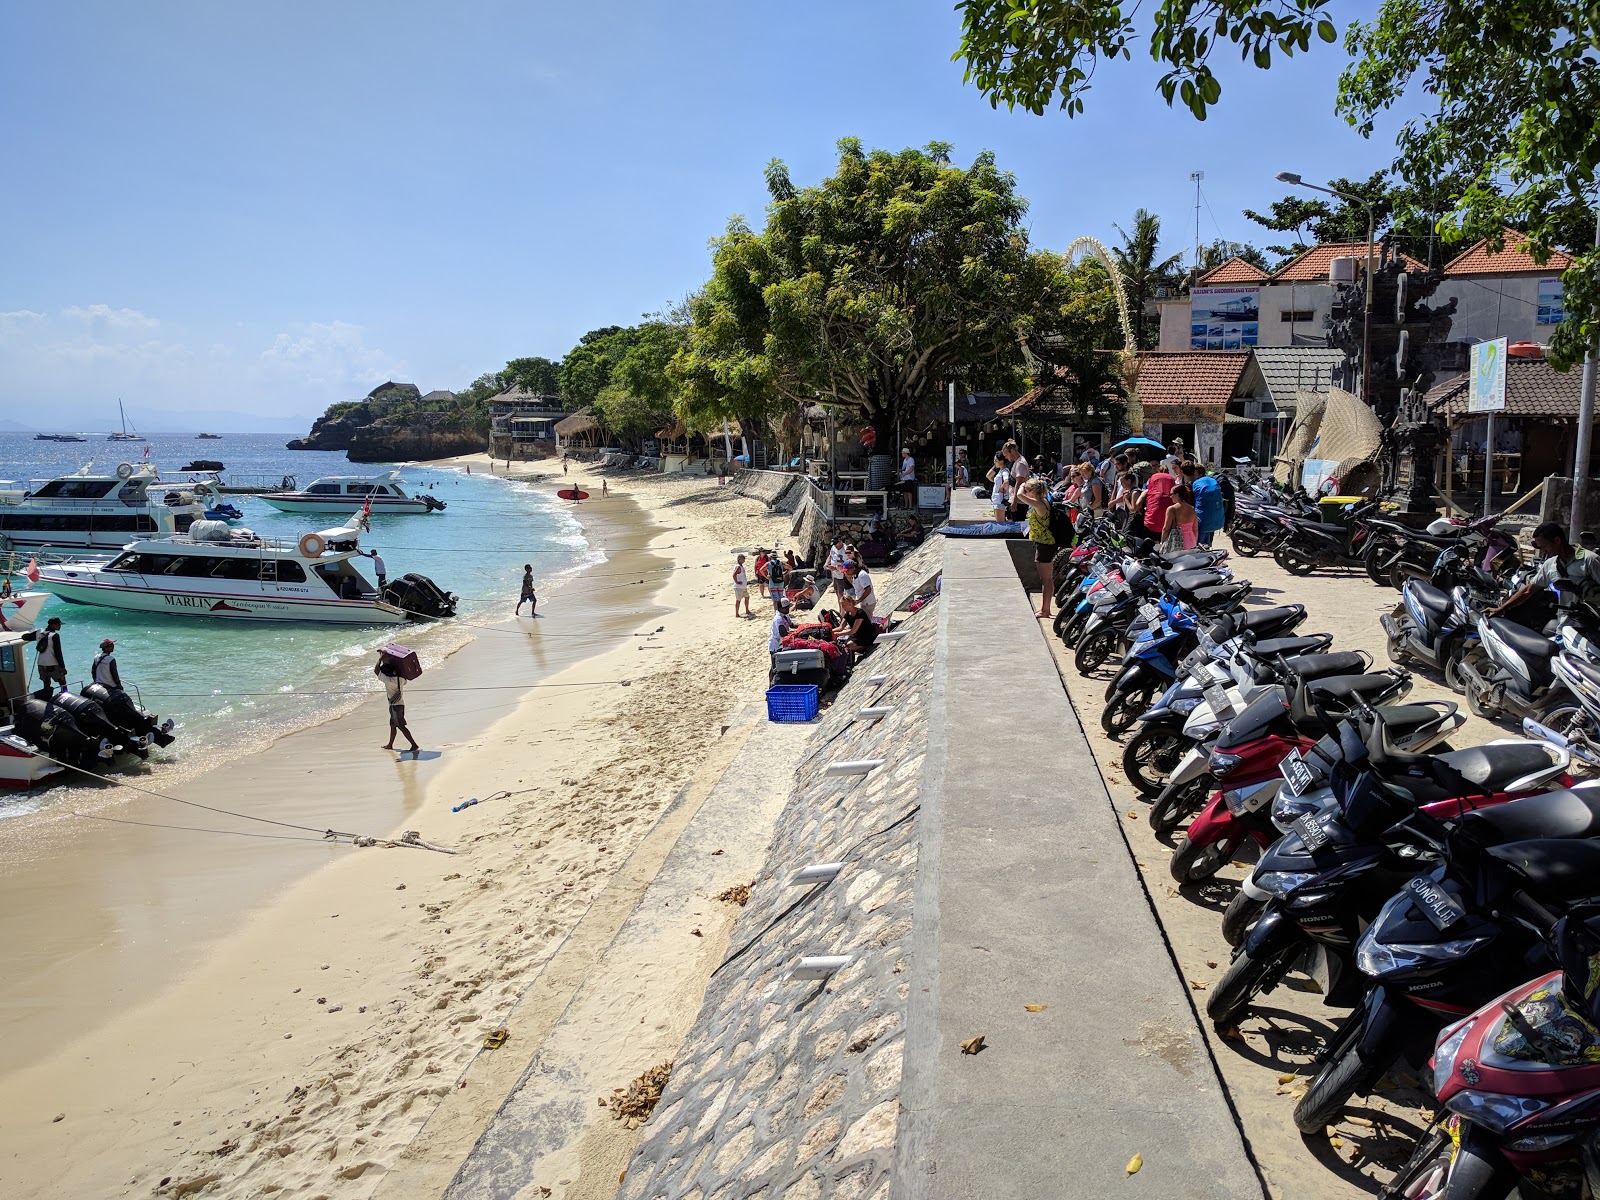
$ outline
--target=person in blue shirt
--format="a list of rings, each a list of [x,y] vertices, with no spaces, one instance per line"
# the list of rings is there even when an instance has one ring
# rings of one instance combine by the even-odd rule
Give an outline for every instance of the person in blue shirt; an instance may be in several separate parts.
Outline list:
[[[1191,489],[1198,518],[1198,541],[1201,546],[1210,547],[1215,533],[1223,528],[1225,521],[1225,507],[1221,488],[1216,479],[1208,474],[1198,462],[1188,461],[1181,468],[1185,482]]]

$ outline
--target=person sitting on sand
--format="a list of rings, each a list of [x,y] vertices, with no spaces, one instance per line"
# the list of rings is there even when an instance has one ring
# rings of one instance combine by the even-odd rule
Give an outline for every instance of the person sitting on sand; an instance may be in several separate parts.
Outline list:
[[[531,564],[525,564],[521,585],[520,597],[515,610],[515,615],[520,616],[521,605],[525,602],[530,603],[530,616],[537,617],[537,600]]]
[[[410,744],[409,751],[415,755],[420,754],[420,747],[406,724],[403,690],[404,681],[392,661],[380,651],[374,672],[383,682],[388,701],[389,719],[389,737],[383,748],[394,751],[394,739],[397,732],[403,733]]]

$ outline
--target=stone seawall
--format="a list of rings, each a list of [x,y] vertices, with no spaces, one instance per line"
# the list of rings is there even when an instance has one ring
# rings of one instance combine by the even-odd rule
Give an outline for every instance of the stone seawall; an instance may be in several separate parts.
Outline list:
[[[917,829],[938,623],[936,599],[916,614],[900,615],[905,637],[882,645],[859,665],[815,730],[765,865],[661,1100],[629,1167],[620,1194],[626,1200],[732,1200],[758,1196],[781,1200],[887,1196],[899,1115]],[[902,561],[882,599],[885,611],[899,606],[937,574],[943,547],[935,538]],[[822,980],[793,977],[801,956],[848,955],[850,964]],[[840,873],[829,882],[790,887],[789,876],[809,863],[842,862]],[[867,760],[881,763],[864,775],[828,776],[828,764]],[[866,706],[893,707],[881,720],[858,717]]]

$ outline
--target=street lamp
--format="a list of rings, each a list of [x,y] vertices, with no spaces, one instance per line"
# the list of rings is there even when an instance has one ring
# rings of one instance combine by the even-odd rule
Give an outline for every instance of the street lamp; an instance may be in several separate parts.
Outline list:
[[[1297,173],[1282,171],[1274,176],[1279,182],[1329,194],[1359,205],[1366,211],[1368,218],[1365,302],[1362,345],[1363,375],[1362,384],[1362,399],[1371,406],[1372,402],[1370,394],[1370,359],[1369,340],[1373,293],[1375,218],[1371,205],[1361,197],[1327,186],[1322,186],[1307,182]]]

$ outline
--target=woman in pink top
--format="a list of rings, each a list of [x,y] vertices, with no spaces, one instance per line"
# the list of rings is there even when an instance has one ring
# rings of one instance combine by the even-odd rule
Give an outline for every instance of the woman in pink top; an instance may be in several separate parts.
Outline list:
[[[1193,504],[1193,492],[1186,483],[1173,488],[1170,504],[1166,511],[1162,533],[1161,549],[1168,553],[1194,549],[1198,543],[1198,516]]]

